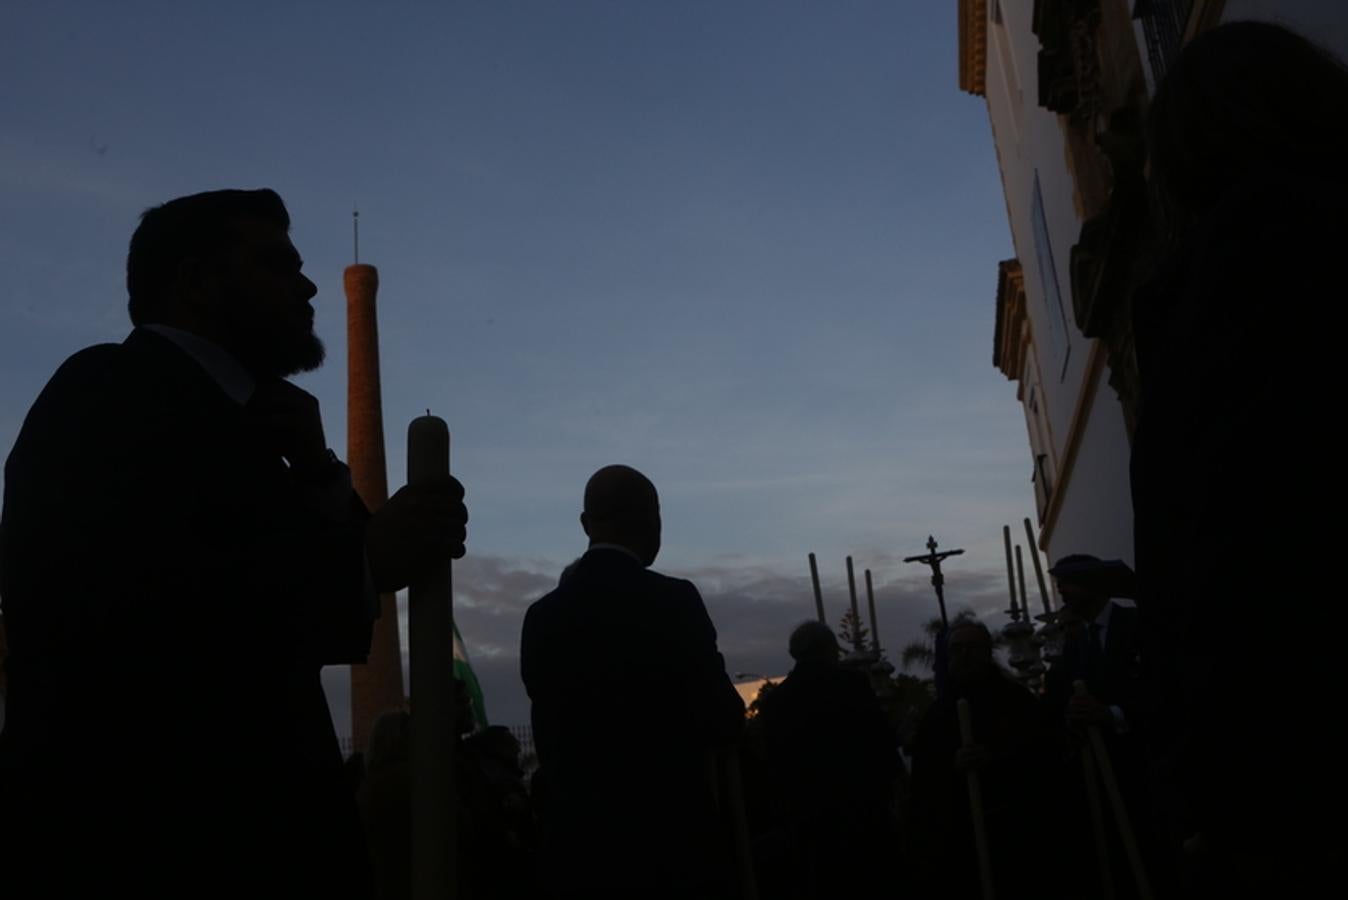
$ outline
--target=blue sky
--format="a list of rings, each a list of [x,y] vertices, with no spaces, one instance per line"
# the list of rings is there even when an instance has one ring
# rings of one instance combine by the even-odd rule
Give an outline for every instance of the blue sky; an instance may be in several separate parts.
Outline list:
[[[402,483],[406,422],[429,406],[454,432],[453,469],[469,490],[471,557],[458,568],[462,631],[483,675],[494,718],[517,723],[528,715],[513,657],[522,610],[584,546],[577,519],[584,480],[600,465],[623,461],[646,471],[662,491],[666,547],[656,567],[699,579],[732,670],[784,672],[786,632],[811,611],[805,553],[818,552],[834,610],[845,602],[843,556],[875,570],[884,644],[897,648],[934,606],[926,579],[898,558],[921,550],[928,533],[969,552],[951,565],[951,602],[987,610],[1006,605],[1000,526],[1033,514],[1029,452],[1014,389],[991,365],[996,262],[1012,254],[985,105],[956,90],[956,3],[677,2],[278,3],[46,3],[11,6],[0,39],[0,451],[7,452],[33,398],[59,362],[82,345],[125,337],[124,251],[140,210],[175,196],[218,187],[275,187],[287,201],[308,275],[319,285],[317,329],[329,345],[330,365],[299,382],[321,399],[332,447],[345,451],[345,348],[341,269],[351,261],[351,206],[361,207],[361,258],[381,269],[380,320],[390,484]],[[327,678],[341,708],[341,671]]]

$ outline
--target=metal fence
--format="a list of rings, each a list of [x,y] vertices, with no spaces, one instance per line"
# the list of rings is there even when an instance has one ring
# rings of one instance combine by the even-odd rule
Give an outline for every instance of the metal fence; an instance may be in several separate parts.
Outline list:
[[[521,748],[521,759],[535,755],[535,749],[532,725],[507,725],[512,735],[519,741]],[[339,736],[339,743],[343,757],[349,756],[357,750],[353,736],[348,735]]]

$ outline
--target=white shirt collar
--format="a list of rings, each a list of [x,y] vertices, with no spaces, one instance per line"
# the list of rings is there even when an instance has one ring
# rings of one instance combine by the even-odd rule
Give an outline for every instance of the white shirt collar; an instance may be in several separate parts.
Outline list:
[[[140,327],[158,334],[172,342],[194,359],[230,398],[240,405],[246,404],[256,388],[256,380],[236,358],[213,342],[187,331],[162,324],[148,324]]]
[[[1112,610],[1115,605],[1112,599],[1106,602],[1101,610],[1093,620],[1093,624],[1099,625],[1103,630],[1109,627]]]

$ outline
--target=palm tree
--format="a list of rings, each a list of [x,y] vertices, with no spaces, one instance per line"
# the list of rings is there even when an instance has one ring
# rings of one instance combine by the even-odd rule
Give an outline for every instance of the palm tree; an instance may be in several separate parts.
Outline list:
[[[905,747],[909,747],[919,724],[935,698],[935,686],[932,678],[920,678],[913,675],[900,673],[892,677],[893,691],[887,699],[887,709]]]
[[[908,670],[919,664],[929,670],[934,669],[936,656],[936,642],[944,628],[940,617],[933,617],[923,625],[924,638],[911,642],[904,647],[900,656],[902,668]],[[962,624],[979,622],[979,617],[972,609],[961,609],[950,621],[952,627]],[[990,628],[994,651],[1004,646],[1005,640],[999,631]]]

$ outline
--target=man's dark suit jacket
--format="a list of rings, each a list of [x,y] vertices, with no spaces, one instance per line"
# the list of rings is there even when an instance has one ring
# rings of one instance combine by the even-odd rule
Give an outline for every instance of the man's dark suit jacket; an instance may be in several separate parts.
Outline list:
[[[102,887],[183,888],[188,896],[241,883],[256,891],[298,880],[311,890],[339,897],[365,876],[359,830],[320,680],[321,665],[363,661],[371,635],[364,600],[363,530],[367,514],[353,493],[351,515],[327,520],[306,501],[281,458],[265,449],[239,405],[186,353],[158,334],[137,329],[123,344],[88,347],[65,362],[34,403],[8,460],[0,535],[0,594],[10,638],[8,722],[0,739],[1,881],[39,874],[48,886],[88,878]]]
[[[1031,692],[995,668],[974,685],[960,685],[952,680],[950,692],[934,702],[923,717],[914,740],[911,792],[907,828],[912,878],[907,897],[954,899],[982,897],[966,775],[956,767],[956,756],[963,743],[959,722],[959,700],[968,700],[974,742],[988,750],[989,758],[979,771],[982,806],[996,897],[1048,900],[1061,896],[1056,882],[1061,862],[1039,867],[1029,863],[1056,835],[1049,759],[1052,749],[1042,710]]]
[[[865,675],[837,664],[798,662],[781,684],[763,696],[760,713],[765,751],[789,814],[801,818],[825,817],[836,818],[844,812],[853,819],[890,808],[893,795],[892,782],[899,772],[898,742]]]
[[[1063,647],[1063,657],[1052,665],[1046,677],[1044,704],[1052,722],[1061,729],[1077,679],[1083,680],[1094,697],[1107,706],[1120,708],[1126,725],[1121,732],[1116,722],[1099,727],[1128,810],[1134,834],[1152,878],[1161,882],[1166,856],[1153,805],[1155,787],[1147,743],[1154,727],[1153,705],[1143,675],[1143,642],[1138,608],[1114,604],[1101,653],[1091,646],[1088,627],[1070,633]],[[1064,877],[1069,885],[1091,884],[1096,879],[1094,850],[1087,828],[1067,828],[1062,835]],[[1089,814],[1079,765],[1075,761],[1061,773],[1065,779],[1063,822],[1086,822]],[[1107,830],[1116,880],[1128,864],[1116,830]],[[1127,882],[1118,888],[1120,897],[1131,897],[1132,884]]]
[[[531,606],[524,621],[521,651],[522,676],[531,699],[535,742],[546,787],[544,878],[560,892],[627,890],[630,896],[651,896],[695,890],[713,868],[716,813],[707,766],[709,751],[734,739],[742,728],[744,704],[725,673],[713,626],[693,584],[654,573],[620,549],[591,549],[564,575],[560,586]]]
[[[1045,699],[1047,707],[1056,714],[1065,714],[1067,705],[1074,692],[1074,680],[1083,680],[1094,697],[1108,706],[1116,706],[1122,711],[1129,730],[1135,730],[1144,723],[1146,718],[1140,656],[1142,646],[1137,608],[1113,604],[1101,654],[1094,651],[1090,645],[1088,625],[1072,632],[1064,642],[1062,658],[1053,663],[1046,676]],[[1105,727],[1105,734],[1111,733],[1116,729]]]
[[[892,853],[897,836],[893,830],[894,780],[900,772],[898,741],[865,674],[835,663],[798,662],[781,683],[761,697],[756,723],[760,730],[765,768],[777,807],[759,810],[755,825],[770,836],[758,843],[767,852],[758,865],[766,886],[775,878],[777,892],[792,897],[866,896],[893,884],[889,872],[881,876],[873,866],[855,865],[857,859]]]

